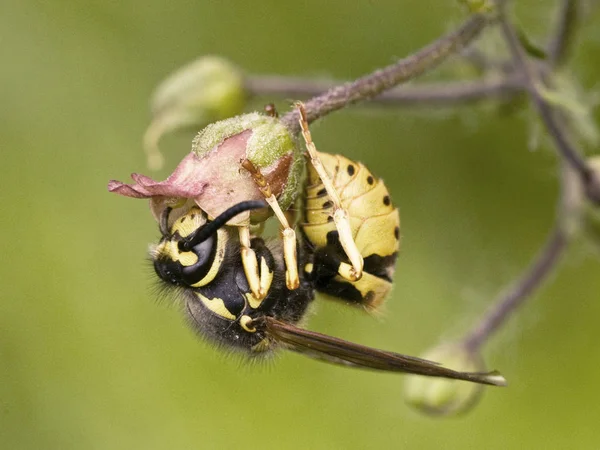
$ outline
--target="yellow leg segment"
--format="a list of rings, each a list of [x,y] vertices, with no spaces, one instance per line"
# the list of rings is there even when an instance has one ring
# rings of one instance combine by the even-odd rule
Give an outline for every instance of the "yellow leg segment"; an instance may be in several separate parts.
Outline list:
[[[295,102],[300,115],[299,121],[309,157],[313,166],[318,174],[333,204],[334,213],[333,217],[338,233],[340,242],[351,264],[350,268],[345,267],[348,265],[342,264],[339,274],[350,281],[356,281],[361,278],[364,264],[363,258],[353,238],[348,213],[342,206],[341,201],[337,192],[319,157],[317,149],[313,142],[306,117],[306,113],[302,102]]]
[[[250,231],[248,227],[242,226],[244,227],[239,227],[239,235],[241,247],[241,255],[244,272],[253,296],[260,300],[264,299],[267,293],[261,287],[261,282],[257,258],[255,253],[250,246]]]
[[[266,201],[274,212],[281,225],[283,241],[284,260],[286,267],[286,285],[289,290],[297,289],[299,285],[298,262],[296,248],[296,236],[295,232],[290,226],[286,216],[277,201],[276,197],[272,194],[270,186],[259,170],[250,160],[244,160],[241,165],[251,174],[259,189],[264,196]]]

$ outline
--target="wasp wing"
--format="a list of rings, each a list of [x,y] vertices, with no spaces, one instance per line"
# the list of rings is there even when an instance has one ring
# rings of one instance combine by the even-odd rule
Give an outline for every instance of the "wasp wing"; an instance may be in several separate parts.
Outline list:
[[[434,377],[441,377],[468,381],[483,384],[499,386],[506,386],[506,382],[503,376],[497,371],[485,372],[459,372],[443,367],[437,363],[419,358],[381,350],[346,341],[338,338],[303,329],[270,317],[263,317],[262,322],[266,333],[275,340],[285,345],[289,349],[317,359],[340,365],[384,371],[408,373]]]

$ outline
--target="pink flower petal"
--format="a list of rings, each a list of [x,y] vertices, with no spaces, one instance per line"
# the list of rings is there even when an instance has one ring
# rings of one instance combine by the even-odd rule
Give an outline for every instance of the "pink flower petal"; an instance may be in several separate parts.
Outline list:
[[[247,156],[246,149],[248,140],[252,134],[252,130],[246,130],[227,138],[199,158],[193,151],[183,159],[174,171],[166,180],[158,182],[147,176],[135,173],[131,175],[135,184],[127,184],[113,180],[108,183],[108,191],[128,197],[150,199],[150,206],[153,214],[157,220],[166,206],[175,204],[180,199],[191,199],[210,216],[215,217],[239,202],[249,200],[263,200],[264,196],[250,174],[242,168],[241,163]],[[262,168],[262,173],[270,184],[273,193],[277,196],[283,190],[291,162],[292,155],[281,158],[272,166]],[[229,225],[248,224],[250,212],[245,212],[228,221]]]
[[[200,195],[203,191],[207,183],[202,177],[202,161],[193,153],[189,153],[181,162],[170,176],[162,182],[158,182],[144,175],[135,173],[131,175],[136,184],[127,184],[113,180],[109,182],[108,187],[109,191],[125,196],[135,198],[151,198],[157,196],[165,197],[192,198]]]

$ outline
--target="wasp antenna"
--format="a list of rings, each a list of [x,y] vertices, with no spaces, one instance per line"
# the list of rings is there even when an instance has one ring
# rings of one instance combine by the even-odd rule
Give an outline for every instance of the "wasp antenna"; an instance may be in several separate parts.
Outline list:
[[[187,251],[206,240],[215,233],[230,220],[239,214],[250,210],[263,208],[267,206],[266,202],[262,201],[243,201],[231,207],[218,216],[212,221],[203,226],[187,238],[180,243],[182,250]]]
[[[166,207],[161,214],[159,224],[159,229],[163,237],[169,235],[169,231],[168,222],[169,216],[172,209],[171,207]]]

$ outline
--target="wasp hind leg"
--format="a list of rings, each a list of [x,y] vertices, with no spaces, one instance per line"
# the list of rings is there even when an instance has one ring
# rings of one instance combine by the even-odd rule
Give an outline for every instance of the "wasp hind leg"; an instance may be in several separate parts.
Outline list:
[[[318,174],[333,204],[333,218],[339,236],[339,240],[350,263],[341,262],[338,273],[344,278],[350,281],[356,281],[362,278],[364,262],[363,258],[353,238],[348,212],[343,207],[339,196],[319,157],[316,147],[313,142],[309,128],[303,103],[297,101],[296,106],[299,112],[300,118],[299,122],[301,127],[307,150],[311,163]]]
[[[266,201],[274,212],[281,225],[282,231],[284,256],[284,260],[286,267],[286,285],[289,290],[293,290],[299,288],[298,260],[296,246],[296,236],[295,232],[290,226],[286,215],[280,206],[267,181],[257,167],[250,161],[246,159],[242,162],[242,167],[250,173],[262,194],[264,195]]]

